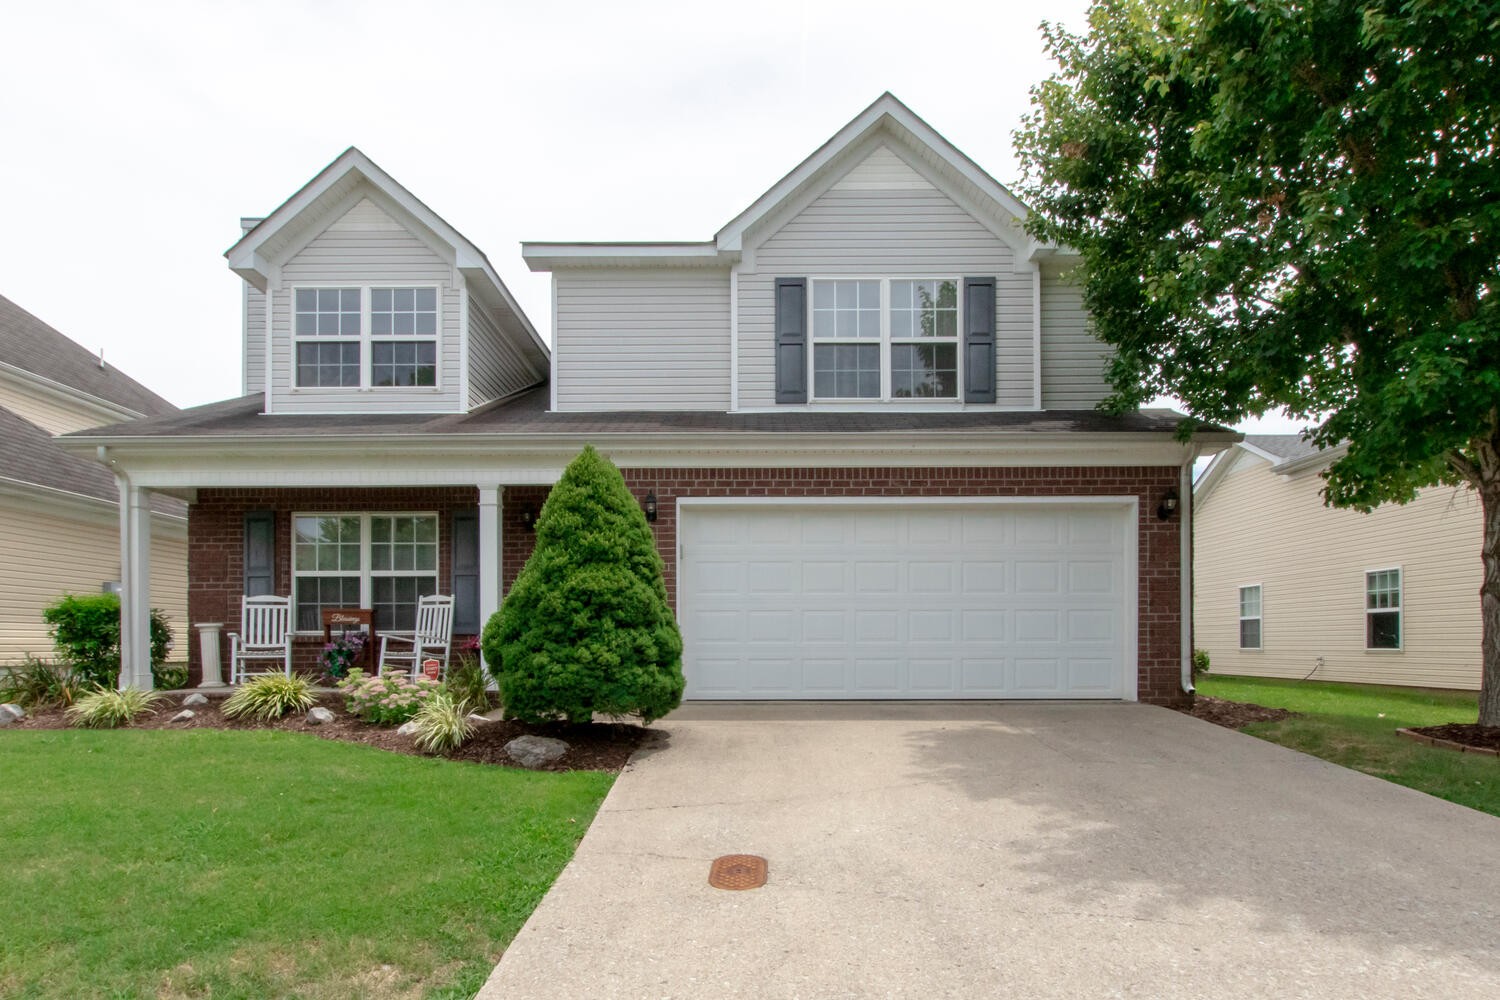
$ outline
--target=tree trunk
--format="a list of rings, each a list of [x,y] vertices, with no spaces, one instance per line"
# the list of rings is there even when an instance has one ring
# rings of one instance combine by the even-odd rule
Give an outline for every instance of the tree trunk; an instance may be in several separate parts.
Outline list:
[[[1480,491],[1484,524],[1482,553],[1483,579],[1480,593],[1482,622],[1481,643],[1482,674],[1478,721],[1479,725],[1500,727],[1500,480],[1492,479],[1482,484]]]

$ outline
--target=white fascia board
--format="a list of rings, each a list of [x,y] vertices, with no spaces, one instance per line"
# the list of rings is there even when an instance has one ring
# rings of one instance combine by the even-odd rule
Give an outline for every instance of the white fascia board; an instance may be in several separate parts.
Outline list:
[[[100,416],[99,424],[103,425],[144,417],[144,414],[110,402],[86,392],[7,363],[0,362],[0,380],[8,379],[28,390],[37,392],[45,398],[83,408]]]
[[[885,434],[748,434],[732,439],[713,434],[462,435],[412,437],[344,436],[331,439],[178,441],[111,445],[108,458],[114,468],[127,470],[132,483],[156,489],[340,486],[374,488],[465,484],[498,481],[508,485],[547,483],[587,444],[592,444],[622,467],[736,468],[984,466],[999,467],[1077,466],[1081,467],[1180,466],[1191,447],[1164,435],[975,435],[969,431],[939,435],[904,433]]]
[[[738,254],[722,253],[710,242],[678,243],[558,243],[522,242],[522,255],[532,272],[544,272],[569,267],[719,267],[727,269],[740,259]]]
[[[1260,448],[1246,441],[1239,441],[1238,447],[1249,453],[1265,460],[1273,466],[1283,463],[1285,459],[1273,453]]]
[[[888,118],[929,148],[955,171],[1017,219],[1024,220],[1029,213],[1027,207],[1003,186],[888,91],[863,111],[716,234],[715,241],[720,250],[733,251],[742,249],[744,235],[753,225],[836,160],[847,149]]]

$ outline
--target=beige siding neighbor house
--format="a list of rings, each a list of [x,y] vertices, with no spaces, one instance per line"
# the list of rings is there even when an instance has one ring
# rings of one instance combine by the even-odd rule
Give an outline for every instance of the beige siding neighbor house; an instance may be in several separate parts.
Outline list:
[[[1334,457],[1291,435],[1253,435],[1217,457],[1195,487],[1194,625],[1196,646],[1210,652],[1213,673],[1476,690],[1480,682],[1480,546],[1482,527],[1478,499],[1467,488],[1433,487],[1407,505],[1387,504],[1368,514],[1323,506],[1320,474]]]
[[[107,468],[64,451],[54,443],[53,436],[136,418],[175,413],[176,408],[4,297],[0,297],[0,544],[7,557],[0,561],[0,667],[18,662],[29,654],[47,658],[53,649],[42,611],[63,593],[94,593],[121,580],[119,487]],[[185,657],[187,636],[186,504],[163,495],[152,500],[153,542],[150,555],[152,605],[168,613],[176,638],[176,655]]]

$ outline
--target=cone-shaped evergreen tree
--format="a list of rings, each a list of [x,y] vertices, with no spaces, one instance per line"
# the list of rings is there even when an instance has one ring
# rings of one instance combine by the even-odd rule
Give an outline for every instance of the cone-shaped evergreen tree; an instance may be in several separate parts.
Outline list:
[[[615,717],[638,713],[648,723],[678,706],[684,689],[680,634],[668,603],[661,560],[645,517],[616,466],[588,446],[570,465],[551,492],[536,523],[536,547],[499,610],[486,625],[482,638],[483,653],[497,676],[506,715],[532,722],[563,718],[571,722],[588,722],[594,713]]]

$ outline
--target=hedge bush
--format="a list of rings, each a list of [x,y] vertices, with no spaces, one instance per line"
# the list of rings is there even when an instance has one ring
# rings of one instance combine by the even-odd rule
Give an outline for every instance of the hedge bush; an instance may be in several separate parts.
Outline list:
[[[43,611],[43,619],[49,626],[57,652],[86,684],[109,688],[117,686],[120,669],[120,600],[117,594],[65,595]],[[150,655],[153,672],[165,662],[173,643],[172,631],[162,610],[153,608],[150,612]]]
[[[667,600],[662,563],[640,505],[629,491],[618,469],[589,446],[573,461],[548,496],[536,524],[536,547],[499,611],[487,622],[481,639],[486,658],[497,678],[506,715],[534,723],[561,718],[575,723],[590,721],[594,713],[615,717],[637,714],[647,723],[679,706],[684,688],[681,636]]]

